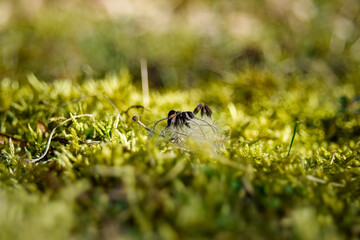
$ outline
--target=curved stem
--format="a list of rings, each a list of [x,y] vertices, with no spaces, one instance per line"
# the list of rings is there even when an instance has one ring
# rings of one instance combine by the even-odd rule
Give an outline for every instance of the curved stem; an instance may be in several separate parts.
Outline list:
[[[166,138],[165,137],[165,136],[163,132],[169,128],[169,126],[167,126],[160,132],[159,136]]]
[[[47,154],[50,147],[50,144],[53,136],[57,128],[63,125],[68,122],[73,120],[74,117],[74,119],[82,117],[89,117],[93,118],[93,119],[95,123],[95,119],[93,115],[89,114],[84,114],[80,115],[77,115],[67,119],[56,126],[52,131],[49,136],[46,146],[45,150],[41,156],[37,158],[33,159],[25,159],[25,161],[29,161],[31,163],[36,163],[43,159],[46,155]]]
[[[155,132],[156,125],[160,122],[169,118],[166,118],[168,117],[161,119],[156,122],[153,127],[152,130],[153,131]],[[164,128],[164,130],[165,130],[165,129]]]
[[[150,132],[154,134],[155,134],[155,132],[149,128],[139,120],[136,120],[137,123],[145,129]]]

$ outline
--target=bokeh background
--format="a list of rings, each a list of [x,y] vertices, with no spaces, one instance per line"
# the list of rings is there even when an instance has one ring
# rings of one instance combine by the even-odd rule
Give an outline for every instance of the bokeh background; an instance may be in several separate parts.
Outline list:
[[[23,82],[28,74],[33,73],[42,81],[53,81],[57,79],[69,79],[76,80],[101,78],[110,73],[118,73],[123,66],[128,67],[135,83],[140,81],[140,59],[145,58],[148,62],[150,88],[188,88],[213,78],[220,78],[225,81],[233,74],[248,68],[262,68],[283,74],[316,74],[331,82],[347,81],[350,75],[359,72],[360,48],[359,28],[360,22],[360,3],[356,0],[258,0],[250,1],[174,0],[57,0],[1,0],[0,5],[0,80],[5,77]]]

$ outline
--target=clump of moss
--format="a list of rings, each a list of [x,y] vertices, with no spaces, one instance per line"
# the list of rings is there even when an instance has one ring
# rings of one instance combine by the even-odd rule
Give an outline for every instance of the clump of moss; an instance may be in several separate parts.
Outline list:
[[[21,85],[5,79],[0,82],[0,147],[1,153],[0,172],[1,200],[0,219],[0,239],[20,239],[26,236],[36,236],[40,239],[89,238],[179,239],[188,238],[208,238],[233,239],[238,237],[259,239],[271,236],[278,239],[300,238],[346,239],[358,237],[360,204],[359,199],[360,186],[358,180],[360,138],[357,132],[360,125],[360,116],[354,111],[339,112],[338,99],[348,86],[337,84],[329,88],[324,81],[310,76],[299,79],[292,76],[281,77],[257,70],[248,70],[226,83],[215,79],[208,84],[206,92],[200,87],[189,90],[150,92],[150,108],[129,108],[141,105],[141,93],[131,84],[129,72],[124,71],[118,76],[110,76],[98,81],[56,81],[47,84],[30,75],[27,84]],[[138,114],[145,125],[150,126],[172,109],[192,109],[199,102],[206,102],[212,109],[214,121],[221,135],[223,147],[213,155],[211,145],[187,142],[191,151],[184,151],[162,137],[149,137],[148,132],[131,120],[131,116]],[[43,162],[30,163],[24,159],[40,157],[44,153],[50,133],[61,122],[68,118],[72,119],[56,129]],[[288,155],[295,121],[298,121],[297,133]],[[73,118],[82,114],[91,114],[95,118]]]

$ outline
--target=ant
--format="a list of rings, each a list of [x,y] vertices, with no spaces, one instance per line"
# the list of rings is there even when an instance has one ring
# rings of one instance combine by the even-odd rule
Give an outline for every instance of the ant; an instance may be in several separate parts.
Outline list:
[[[193,113],[196,114],[200,111],[201,111],[201,117],[203,117],[205,115],[209,117],[210,119],[212,115],[212,111],[209,106],[203,103],[199,103],[194,110]]]

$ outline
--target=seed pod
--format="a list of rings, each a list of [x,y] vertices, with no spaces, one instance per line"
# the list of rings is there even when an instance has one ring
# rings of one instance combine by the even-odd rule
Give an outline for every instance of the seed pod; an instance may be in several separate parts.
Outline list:
[[[200,111],[201,111],[201,117],[204,117],[204,115],[208,116],[210,119],[212,115],[212,111],[209,106],[203,103],[199,103],[194,110],[193,113],[196,114]]]

